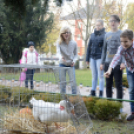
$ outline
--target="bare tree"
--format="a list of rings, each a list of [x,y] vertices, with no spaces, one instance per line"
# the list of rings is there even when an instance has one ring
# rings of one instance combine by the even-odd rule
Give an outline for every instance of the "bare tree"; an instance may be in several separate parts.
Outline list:
[[[64,20],[68,22],[68,24],[74,27],[77,27],[79,31],[81,35],[81,37],[84,42],[85,51],[84,54],[84,60],[85,62],[86,57],[86,53],[87,49],[88,41],[92,32],[93,32],[94,27],[96,19],[102,19],[104,20],[107,31],[109,31],[108,25],[109,23],[109,16],[113,14],[117,14],[121,18],[120,29],[121,29],[125,26],[127,21],[133,17],[129,16],[125,17],[126,6],[127,8],[127,0],[90,0],[85,0],[85,7],[83,7],[82,2],[83,4],[84,0],[77,0],[77,6],[73,1],[69,6],[71,13],[68,15],[60,18],[62,19],[60,20]],[[75,20],[76,22],[76,23],[72,23],[72,20]],[[86,63],[84,62],[84,68],[86,67]],[[74,34],[74,36],[78,36],[76,35]],[[64,10],[66,10],[65,8]],[[76,25],[77,23],[77,26]]]

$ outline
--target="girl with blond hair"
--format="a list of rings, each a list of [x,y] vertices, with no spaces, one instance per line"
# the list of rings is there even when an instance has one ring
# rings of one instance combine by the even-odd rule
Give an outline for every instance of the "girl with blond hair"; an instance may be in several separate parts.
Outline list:
[[[59,66],[63,68],[60,69],[60,79],[61,85],[60,83],[61,93],[66,93],[66,74],[67,72],[70,80],[69,83],[71,84],[72,92],[72,94],[76,94],[77,92],[75,78],[75,70],[74,66],[77,59],[77,43],[73,40],[72,39],[72,34],[71,29],[67,26],[61,28],[59,38],[57,44],[57,54],[59,58]]]

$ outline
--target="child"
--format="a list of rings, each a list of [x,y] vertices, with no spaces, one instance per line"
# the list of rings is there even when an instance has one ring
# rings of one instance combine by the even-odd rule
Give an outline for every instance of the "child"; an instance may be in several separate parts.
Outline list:
[[[25,64],[32,65],[40,64],[40,61],[39,56],[37,52],[34,48],[35,45],[33,41],[29,41],[28,44],[28,50],[23,53],[22,57],[21,64]],[[23,67],[23,71],[26,71],[26,72],[25,87],[28,88],[28,81],[30,78],[30,84],[32,90],[34,86],[33,83],[33,79],[34,71],[36,71],[32,68],[27,68],[27,70],[24,68]]]
[[[111,63],[108,70],[105,74],[105,78],[106,76],[107,78],[111,75],[112,69],[114,69],[116,65],[120,62],[121,56],[123,56],[125,58],[127,69],[126,68],[127,72],[127,77],[129,86],[129,90],[130,100],[134,100],[134,50],[133,35],[133,31],[131,30],[125,30],[125,32],[124,30],[120,36],[121,44],[121,45],[118,49],[118,50]],[[132,114],[129,116],[127,118],[128,121],[134,120],[134,102],[130,102],[131,110]]]
[[[104,38],[106,32],[105,31],[104,24],[103,20],[97,20],[95,26],[94,34],[93,32],[91,35],[91,37],[88,45],[86,57],[86,62],[88,66],[90,63],[92,74],[92,87],[91,94],[92,96],[96,96],[96,93],[95,93],[98,81],[98,75],[99,77],[99,88],[100,92],[99,93],[99,97],[102,97],[103,96],[104,82],[104,77],[103,75],[104,71],[102,70],[100,70],[101,58],[103,44]]]
[[[61,27],[59,39],[57,46],[57,52],[59,59],[60,64],[58,65],[61,67],[63,67],[63,69],[60,69],[60,76],[61,86],[60,84],[61,89],[61,93],[66,93],[66,73],[68,73],[69,78],[71,82],[72,94],[76,94],[77,92],[75,78],[75,70],[74,66],[77,59],[77,44],[76,42],[72,40],[72,36],[71,29],[68,27],[66,26],[62,28]],[[70,68],[65,68],[67,67],[72,67]]]
[[[103,49],[102,53],[100,69],[101,69],[102,71],[103,67],[106,72],[108,68],[111,61],[116,53],[117,50],[120,45],[120,37],[121,31],[117,29],[119,28],[118,27],[120,23],[120,18],[116,15],[111,15],[109,21],[109,23],[111,30],[110,32],[106,33],[104,41]],[[122,99],[123,95],[122,82],[122,70],[120,70],[120,65],[121,67],[121,68],[125,68],[124,62],[125,62],[122,57],[121,59],[116,66],[112,71],[111,76],[110,74],[109,78],[106,78],[106,93],[107,97],[112,97],[112,92],[113,78],[114,76],[115,82],[115,83],[117,90],[117,97],[118,99]],[[105,69],[104,67],[105,64]]]

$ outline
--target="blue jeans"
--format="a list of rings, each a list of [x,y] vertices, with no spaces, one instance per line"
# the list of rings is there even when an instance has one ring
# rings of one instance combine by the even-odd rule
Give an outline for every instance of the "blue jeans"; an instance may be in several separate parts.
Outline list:
[[[76,90],[77,85],[76,87],[75,73],[75,68],[74,67],[66,66],[63,64],[58,65],[61,67],[64,67],[59,69],[61,70],[59,70],[60,72],[59,71],[60,83],[60,87],[61,91],[59,92],[64,93],[66,93],[66,73],[68,73],[69,79],[69,84],[71,84],[72,92],[72,94],[77,94],[77,88]],[[63,68],[65,67],[69,67],[67,68]]]
[[[95,60],[91,58],[90,61],[90,66],[92,74],[92,90],[95,91],[97,86],[98,80],[99,77],[99,90],[102,91],[103,91],[104,87],[104,71],[102,70],[100,70],[101,59],[97,59]]]
[[[32,90],[34,86],[33,85],[33,79],[34,71],[36,70],[32,69],[27,69],[26,74],[25,87],[28,88],[28,81],[30,78],[30,84]]]
[[[129,94],[130,100],[134,100],[134,71],[132,74],[127,68],[127,77],[129,88]],[[134,102],[130,102],[131,110],[131,112],[134,112]]]

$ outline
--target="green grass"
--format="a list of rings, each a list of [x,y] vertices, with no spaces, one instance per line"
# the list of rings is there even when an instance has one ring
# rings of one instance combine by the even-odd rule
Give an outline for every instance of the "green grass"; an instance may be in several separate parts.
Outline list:
[[[134,126],[133,128],[134,124],[134,121],[130,122],[127,122],[123,123],[125,122],[110,121],[93,120],[92,120],[93,122],[93,127],[92,132],[96,134],[133,134],[134,132]]]
[[[90,86],[91,88],[91,81],[92,79],[91,70],[87,69],[85,70],[75,70],[76,76],[76,81],[78,86],[81,82],[84,86]],[[55,77],[53,73],[51,71],[50,73],[46,72],[48,73],[35,73],[34,76],[34,80],[37,81],[41,81],[48,82],[50,81],[54,83],[55,81]],[[10,80],[14,80],[12,79],[16,80],[19,80],[20,75],[19,73],[13,74],[15,73],[3,73],[0,75],[0,79],[5,78],[3,79]]]
[[[91,71],[90,69],[80,70],[77,69],[75,70],[76,78],[77,85],[80,85],[81,82],[84,86],[88,86],[91,87],[92,83],[92,76]],[[44,73],[35,73],[34,76],[34,80],[37,81],[42,81],[47,82],[51,81],[51,82],[55,83],[55,77],[53,73],[51,71],[50,73],[46,72]],[[0,79],[5,78],[6,80],[10,80],[14,79],[15,80],[19,80],[20,75],[19,73],[13,74],[15,73],[4,73],[6,74],[2,73],[4,74],[0,74]],[[126,73],[126,70],[124,70],[124,73]]]
[[[90,86],[91,88],[92,82],[92,77],[91,70],[87,69],[83,70],[77,70],[75,71],[76,77],[76,81],[78,86],[81,82],[84,86]]]

